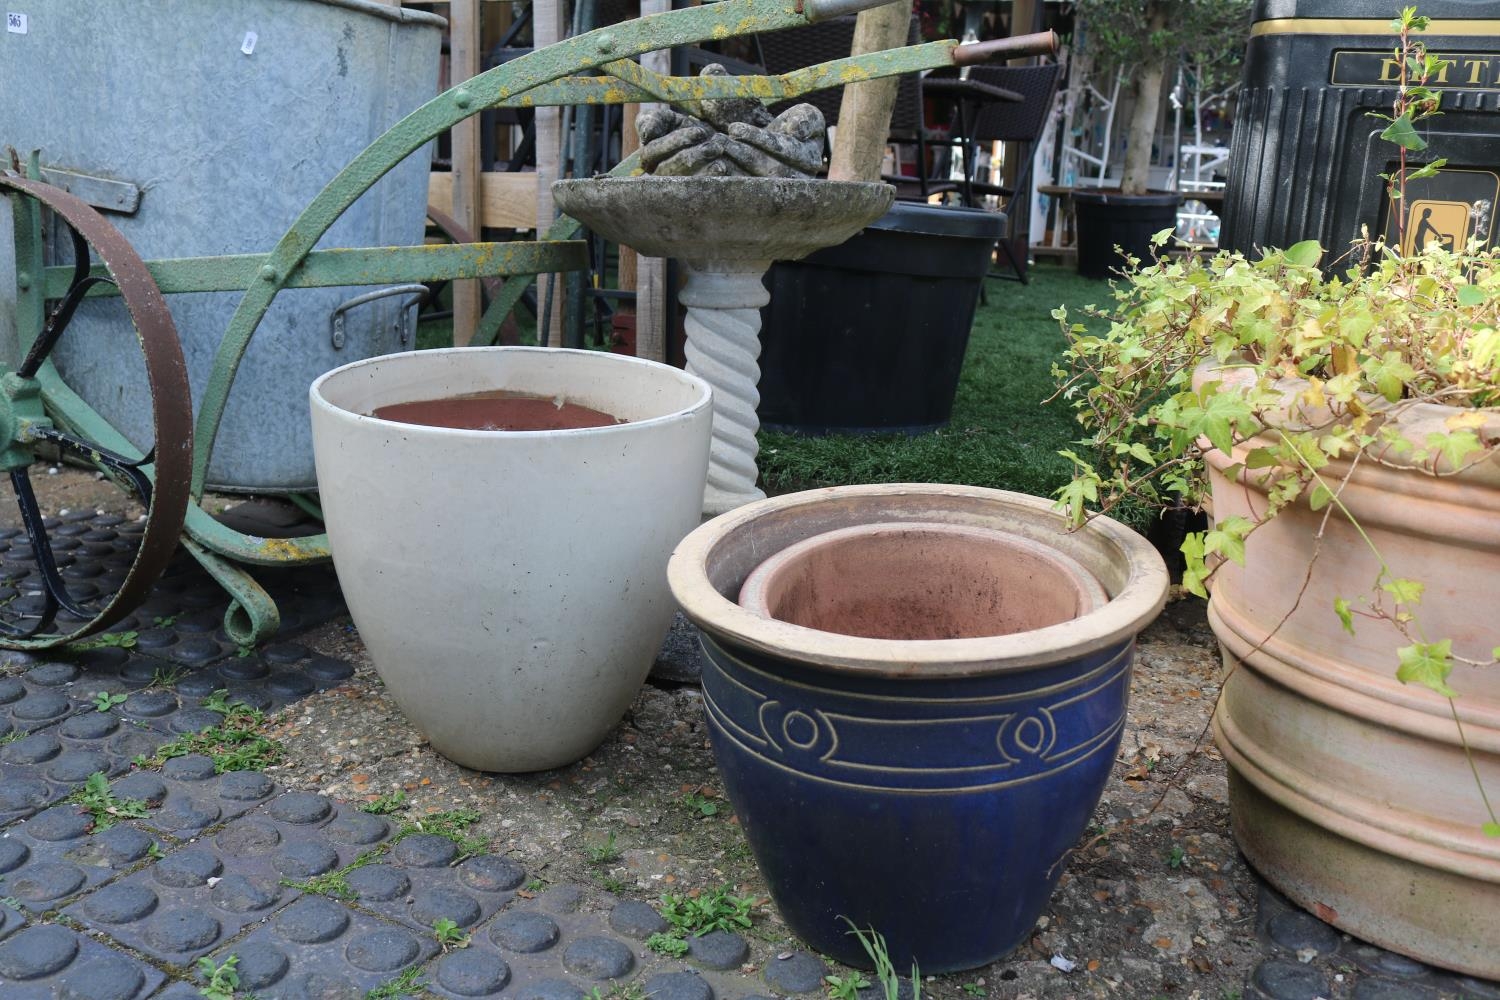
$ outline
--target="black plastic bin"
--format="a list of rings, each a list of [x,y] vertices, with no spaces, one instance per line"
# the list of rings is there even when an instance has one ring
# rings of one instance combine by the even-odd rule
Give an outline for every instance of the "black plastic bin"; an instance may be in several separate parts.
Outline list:
[[[1005,215],[996,212],[898,203],[891,211],[842,245],[819,251],[800,261],[776,263],[766,278],[772,301],[763,311],[759,416],[764,427],[811,435],[893,433],[917,434],[940,428],[948,423],[978,299],[995,243],[1005,233]]]
[[[1365,0],[1257,0],[1238,97],[1219,245],[1253,255],[1259,248],[1288,246],[1305,239],[1319,240],[1331,266],[1365,228],[1396,241],[1382,174],[1393,171],[1396,146],[1377,137],[1387,124],[1369,112],[1391,113],[1397,69],[1392,57],[1397,40],[1389,21],[1401,4],[1374,7]],[[1452,65],[1429,85],[1442,92],[1442,114],[1418,125],[1430,148],[1410,158],[1412,165],[1442,156],[1449,162],[1436,176],[1407,183],[1406,252],[1434,238],[1459,248],[1471,238],[1494,243],[1500,195],[1500,8],[1491,0],[1422,0],[1418,12],[1432,18],[1430,29],[1415,36]]]
[[[1112,277],[1115,271],[1126,266],[1125,253],[1149,264],[1152,259],[1151,237],[1164,229],[1175,229],[1180,195],[1168,192],[1149,192],[1143,195],[1124,195],[1116,191],[1088,191],[1074,190],[1073,196],[1077,233],[1077,272],[1082,277],[1100,279]]]

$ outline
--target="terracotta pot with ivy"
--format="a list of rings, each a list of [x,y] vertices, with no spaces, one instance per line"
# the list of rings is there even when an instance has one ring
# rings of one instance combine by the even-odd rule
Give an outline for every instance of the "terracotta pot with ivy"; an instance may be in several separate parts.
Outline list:
[[[1117,289],[1107,332],[1094,332],[1058,313],[1072,341],[1061,377],[1095,451],[1071,454],[1077,473],[1061,499],[1078,521],[1129,500],[1165,508],[1179,502],[1209,507],[1214,525],[1187,538],[1185,587],[1205,597],[1227,670],[1213,731],[1228,764],[1234,833],[1247,858],[1273,884],[1324,919],[1362,938],[1435,964],[1487,978],[1500,979],[1500,826],[1493,799],[1500,787],[1500,316],[1500,250],[1429,248],[1406,258],[1380,242],[1359,247],[1337,262],[1310,241],[1253,260],[1231,253],[1161,261],[1141,269]],[[1386,137],[1401,145],[1401,166],[1390,179],[1392,200],[1399,205],[1404,179],[1436,166],[1408,167],[1405,154],[1422,148],[1416,124],[1438,106],[1421,82],[1433,67],[1407,35],[1420,21],[1407,12],[1403,42],[1416,82],[1403,86]]]

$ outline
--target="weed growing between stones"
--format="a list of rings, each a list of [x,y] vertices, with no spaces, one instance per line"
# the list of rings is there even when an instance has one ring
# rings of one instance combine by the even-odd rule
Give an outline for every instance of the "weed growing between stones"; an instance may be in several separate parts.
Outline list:
[[[604,843],[587,846],[587,853],[591,864],[597,866],[608,864],[620,858],[621,852],[616,843],[616,834],[610,830]]]
[[[413,996],[422,992],[427,984],[421,978],[421,969],[417,966],[411,966],[396,977],[366,992],[365,1000],[395,1000],[400,997]]]
[[[208,982],[198,990],[200,995],[208,1000],[235,1000],[235,994],[240,980],[236,970],[239,959],[237,955],[229,955],[222,964],[217,965],[208,957],[198,958],[197,965],[199,973]]]
[[[725,885],[695,897],[670,894],[663,895],[661,902],[661,914],[672,926],[669,936],[684,942],[688,936],[700,936],[714,930],[733,932],[750,928],[752,924],[751,910],[757,902],[756,896],[731,894],[731,886]]]
[[[702,818],[712,817],[718,813],[719,805],[700,792],[695,791],[683,795],[679,801],[684,808]]]
[[[152,756],[138,755],[134,761],[136,767],[160,769],[168,759],[193,754],[204,754],[213,760],[216,773],[253,770],[260,771],[278,762],[284,753],[280,744],[259,732],[265,720],[264,713],[238,700],[230,701],[226,690],[220,688],[203,699],[202,706],[225,716],[220,724],[181,737],[162,746]]]
[[[878,996],[883,996],[884,1000],[901,1000],[901,979],[890,959],[883,936],[873,929],[862,930],[847,918],[841,918],[851,927],[850,933],[855,936],[875,967],[875,974],[880,990]],[[921,1000],[921,977],[917,963],[913,961],[910,980],[911,994],[908,1000]]]
[[[67,644],[66,648],[74,652],[84,652],[97,649],[110,647],[128,649],[134,648],[137,644],[139,632],[133,631],[106,633]]]
[[[405,790],[398,790],[378,796],[373,800],[359,807],[361,811],[375,815],[388,815],[405,810],[408,806],[408,800]]]
[[[650,1000],[641,985],[637,983],[623,984],[614,982],[607,991],[598,986],[593,987],[588,993],[584,994],[584,1000]]]
[[[389,841],[359,855],[354,861],[342,868],[301,881],[280,879],[280,885],[335,899],[352,900],[357,897],[347,880],[349,873],[383,858],[406,837],[419,833],[428,833],[449,839],[460,848],[453,862],[455,864],[486,851],[488,846],[485,839],[467,836],[467,829],[481,818],[477,810],[461,809],[435,813],[407,823]],[[452,930],[458,930],[453,921],[439,920],[436,924],[453,924]],[[468,944],[468,935],[463,935],[463,946]],[[451,940],[445,944],[445,950],[456,942]],[[440,933],[435,924],[434,934]],[[440,935],[439,942],[445,943]]]
[[[686,940],[671,933],[662,933],[658,932],[650,935],[645,942],[647,947],[654,952],[675,958],[683,956],[689,949],[689,945]]]
[[[128,696],[121,693],[112,694],[102,691],[94,692],[93,705],[97,712],[108,712],[113,707],[126,701]]]
[[[150,683],[147,687],[166,690],[173,688],[188,672],[185,668],[173,665],[159,667],[155,669]]]
[[[454,921],[448,918],[439,918],[432,923],[433,936],[446,954],[450,949],[460,949],[467,948],[471,941],[471,934],[467,933]]]
[[[107,830],[120,820],[145,817],[149,805],[143,800],[116,797],[110,790],[108,777],[102,772],[96,771],[87,778],[83,786],[72,793],[66,801],[78,805],[93,816],[93,832]]]
[[[406,823],[392,840],[392,845],[415,833],[426,833],[446,838],[459,846],[459,854],[454,863],[487,851],[488,844],[484,838],[468,836],[467,830],[481,818],[481,813],[472,809],[456,809],[432,813]]]
[[[374,849],[364,852],[348,865],[331,872],[327,872],[303,881],[290,880],[284,878],[279,880],[280,885],[300,890],[305,892],[343,900],[354,900],[356,895],[348,883],[347,876],[352,872],[384,857],[388,849],[388,845],[382,845]]]
[[[824,982],[827,995],[834,1000],[857,1000],[860,991],[868,988],[871,984],[859,971],[855,970],[844,976],[831,975],[825,976]]]

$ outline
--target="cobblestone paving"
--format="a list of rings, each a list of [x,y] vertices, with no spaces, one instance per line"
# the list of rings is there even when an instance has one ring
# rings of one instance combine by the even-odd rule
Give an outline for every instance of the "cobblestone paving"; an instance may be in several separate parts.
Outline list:
[[[297,633],[342,611],[329,570],[260,574],[283,606],[286,637],[257,651],[240,651],[222,635],[222,594],[189,560],[176,562],[147,603],[113,632],[136,634],[130,647],[104,646],[63,656],[8,654],[0,668],[0,996],[7,1000],[64,997],[79,1000],[187,1000],[206,996],[212,971],[233,969],[241,998],[385,998],[422,994],[449,998],[724,1000],[823,993],[832,965],[795,947],[766,953],[763,944],[723,930],[692,938],[680,959],[660,956],[643,942],[670,926],[649,903],[581,884],[542,885],[524,865],[450,831],[438,832],[314,792],[285,788],[258,770],[227,770],[179,741],[191,734],[226,726],[234,711],[273,710],[347,681],[352,664],[298,644]],[[1241,995],[1275,1000],[1500,998],[1500,985],[1449,975],[1347,938],[1262,887],[1256,928],[1258,955]],[[91,516],[56,522],[69,582],[106,587],[122,570],[133,527],[118,518]],[[30,549],[11,532],[0,538],[0,566],[14,602],[24,601]],[[691,631],[680,621],[664,650],[658,681],[692,680]],[[1003,970],[971,995],[1026,996]],[[183,752],[157,760],[160,749],[174,743]],[[1069,996],[1065,985],[1044,995]]]

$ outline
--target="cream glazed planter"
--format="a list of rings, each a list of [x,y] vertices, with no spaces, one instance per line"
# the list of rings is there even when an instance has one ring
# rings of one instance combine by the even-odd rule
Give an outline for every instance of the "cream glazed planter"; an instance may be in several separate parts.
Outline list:
[[[1231,816],[1236,840],[1256,869],[1293,900],[1354,935],[1427,962],[1486,978],[1500,978],[1500,839],[1483,835],[1486,816],[1454,719],[1455,711],[1491,799],[1500,789],[1500,669],[1456,668],[1448,681],[1462,695],[1451,703],[1425,688],[1396,680],[1397,648],[1409,642],[1387,623],[1357,618],[1354,637],[1344,632],[1332,607],[1335,597],[1356,600],[1369,592],[1379,570],[1375,557],[1351,525],[1336,513],[1329,518],[1304,596],[1293,611],[1324,514],[1299,503],[1284,510],[1248,538],[1244,568],[1228,563],[1216,571],[1208,614],[1230,670],[1214,720],[1215,738],[1229,765]],[[1500,641],[1495,603],[1500,587],[1500,460],[1492,457],[1456,475],[1436,477],[1363,460],[1340,495],[1397,576],[1427,584],[1419,609],[1423,631],[1432,639],[1453,638],[1455,653],[1483,660]],[[1208,453],[1214,515],[1254,517],[1266,508],[1266,495],[1249,476],[1230,483],[1224,470],[1270,440],[1251,440],[1232,454]],[[1460,410],[1431,403],[1389,408],[1406,438],[1419,443]],[[1253,379],[1250,371],[1203,366],[1194,383]],[[1304,426],[1326,423],[1329,413],[1298,407],[1291,419]],[[1324,473],[1332,484],[1348,473],[1347,463],[1335,460]],[[1290,379],[1283,384],[1290,405],[1303,385]],[[1484,434],[1500,438],[1500,414],[1493,415]]]
[[[521,772],[561,766],[585,756],[618,723],[646,676],[675,611],[664,573],[672,547],[699,522],[712,418],[710,388],[701,379],[658,363],[604,353],[530,348],[468,348],[417,352],[369,359],[328,372],[311,386],[313,437],[319,488],[335,565],[350,612],[380,676],[411,723],[447,758],[478,770]],[[629,421],[612,426],[551,431],[478,431],[398,423],[367,416],[376,407],[497,389],[564,398]]]

